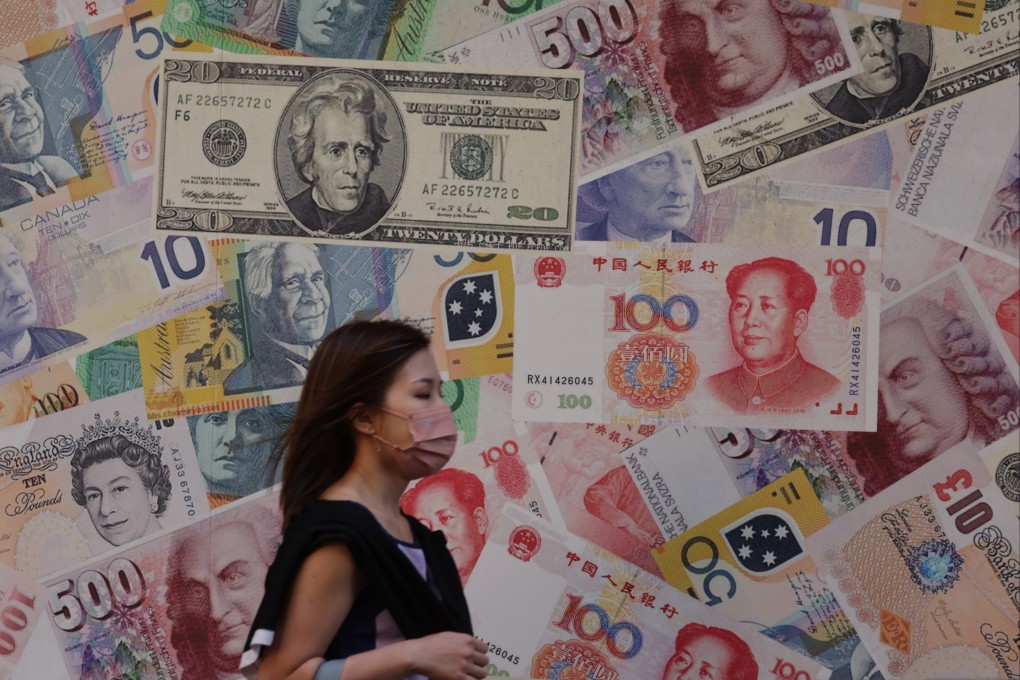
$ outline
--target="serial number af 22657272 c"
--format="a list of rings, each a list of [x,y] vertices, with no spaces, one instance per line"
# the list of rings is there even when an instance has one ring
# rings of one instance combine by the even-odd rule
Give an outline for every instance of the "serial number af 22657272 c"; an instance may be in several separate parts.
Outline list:
[[[483,198],[488,198],[502,200],[518,200],[520,189],[494,186],[457,184],[428,183],[424,187],[422,195],[434,195],[454,197]]]
[[[594,384],[594,378],[591,376],[584,377],[576,376],[552,376],[536,374],[527,374],[527,384],[532,385],[586,385],[590,386]]]

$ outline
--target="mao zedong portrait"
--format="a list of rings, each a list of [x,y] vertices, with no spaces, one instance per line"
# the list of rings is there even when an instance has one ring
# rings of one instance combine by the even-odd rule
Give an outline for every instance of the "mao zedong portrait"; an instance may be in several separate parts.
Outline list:
[[[381,187],[368,180],[380,162],[384,144],[390,140],[386,132],[387,114],[378,106],[374,89],[361,78],[345,73],[335,73],[319,78],[296,95],[292,105],[293,112],[287,141],[293,165],[300,179],[309,187],[287,200],[287,206],[296,219],[309,230],[337,235],[363,232],[376,224],[385,214],[391,202]]]
[[[320,265],[317,248],[298,243],[274,241],[257,243],[245,256],[243,267],[247,303],[261,330],[254,330],[250,355],[228,375],[223,384],[227,392],[281,388],[303,384],[312,355],[326,331],[330,299],[325,273]]]
[[[72,496],[76,503],[85,508],[97,533],[111,545],[120,546],[162,529],[158,518],[163,516],[168,506],[172,490],[169,467],[162,462],[162,452],[157,440],[142,429],[123,424],[112,434],[91,439],[87,433],[78,443],[71,460]]]
[[[766,409],[800,409],[833,392],[841,384],[837,378],[804,359],[798,348],[798,341],[808,328],[809,312],[815,300],[817,288],[812,276],[795,262],[782,258],[770,257],[734,267],[726,277],[726,289],[730,299],[728,319],[733,347],[743,360],[741,365],[709,377],[706,385],[718,399],[737,412],[751,412]]]
[[[861,73],[846,80],[825,107],[835,116],[850,123],[860,124],[891,117],[912,106],[920,96],[927,81],[929,66],[917,55],[907,52],[900,53],[900,39],[904,32],[898,20],[850,12],[846,12],[847,23],[863,68]]]
[[[279,546],[280,518],[255,503],[244,508],[244,514],[227,512],[200,523],[175,533],[168,555],[168,573],[166,587],[167,615],[171,622],[170,640],[181,665],[181,677],[205,680],[232,680],[241,676],[238,669],[245,642],[263,594],[266,574]]]
[[[722,628],[706,626],[698,623],[684,625],[677,633],[674,653],[663,670],[662,680],[756,680],[758,676],[758,666],[750,647],[733,632]]]
[[[414,517],[431,530],[443,532],[462,583],[466,583],[484,547],[489,525],[489,521],[485,508],[485,488],[476,475],[456,468],[446,468],[431,476],[423,478],[417,485],[404,493],[401,499],[401,507],[404,512]]]
[[[1015,431],[1015,426],[1005,430],[998,419],[1019,408],[1017,384],[984,328],[926,298],[915,297],[884,311],[881,320],[879,360],[879,408],[877,433],[853,432],[848,434],[847,451],[865,482],[864,489],[870,497],[946,451],[961,449],[976,452],[992,442]]]
[[[794,91],[818,79],[814,63],[841,47],[840,35],[827,7],[787,0],[677,0],[661,3],[659,36],[660,48],[666,59],[664,76],[677,107],[675,118],[683,130],[691,131],[768,100]]]
[[[79,175],[65,159],[52,155],[43,155],[45,115],[34,88],[27,80],[23,67],[16,62],[0,58],[0,210],[5,210],[29,202],[35,198],[54,194],[55,190]]]
[[[604,213],[602,218],[592,223],[577,228],[577,239],[592,241],[636,241],[661,243],[694,242],[687,229],[695,210],[699,194],[692,158],[686,148],[679,147],[644,160],[583,185],[579,192],[580,198],[589,206]]]
[[[39,312],[35,292],[17,246],[6,234],[0,232],[0,375],[9,370],[16,368],[86,341],[85,336],[68,330],[41,327],[36,325]]]

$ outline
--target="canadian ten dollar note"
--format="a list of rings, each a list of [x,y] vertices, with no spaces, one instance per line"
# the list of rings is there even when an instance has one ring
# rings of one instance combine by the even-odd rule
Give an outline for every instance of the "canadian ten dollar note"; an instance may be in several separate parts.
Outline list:
[[[569,251],[574,217],[582,89],[580,73],[427,66],[314,59],[223,56],[215,60],[166,60],[159,137],[159,176],[155,204],[157,230],[258,236],[305,241],[357,240],[363,242],[514,250]]]

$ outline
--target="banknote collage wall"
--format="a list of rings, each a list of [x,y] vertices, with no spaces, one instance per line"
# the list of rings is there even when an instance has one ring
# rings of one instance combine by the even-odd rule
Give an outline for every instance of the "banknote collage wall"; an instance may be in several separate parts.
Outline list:
[[[427,330],[460,434],[448,467],[408,488],[401,508],[445,536],[463,582],[477,636],[489,643],[489,676],[570,680],[1020,679],[1020,0],[134,0],[0,0],[0,662],[0,680],[232,680],[280,537],[278,443],[293,414],[310,359],[323,336],[350,320],[399,319]]]

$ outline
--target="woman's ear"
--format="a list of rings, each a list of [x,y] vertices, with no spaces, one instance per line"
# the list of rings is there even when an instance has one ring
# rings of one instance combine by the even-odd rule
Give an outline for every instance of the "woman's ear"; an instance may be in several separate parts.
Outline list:
[[[351,406],[348,412],[348,418],[356,432],[369,436],[376,434],[376,427],[370,415],[370,410],[363,402],[359,402]]]

